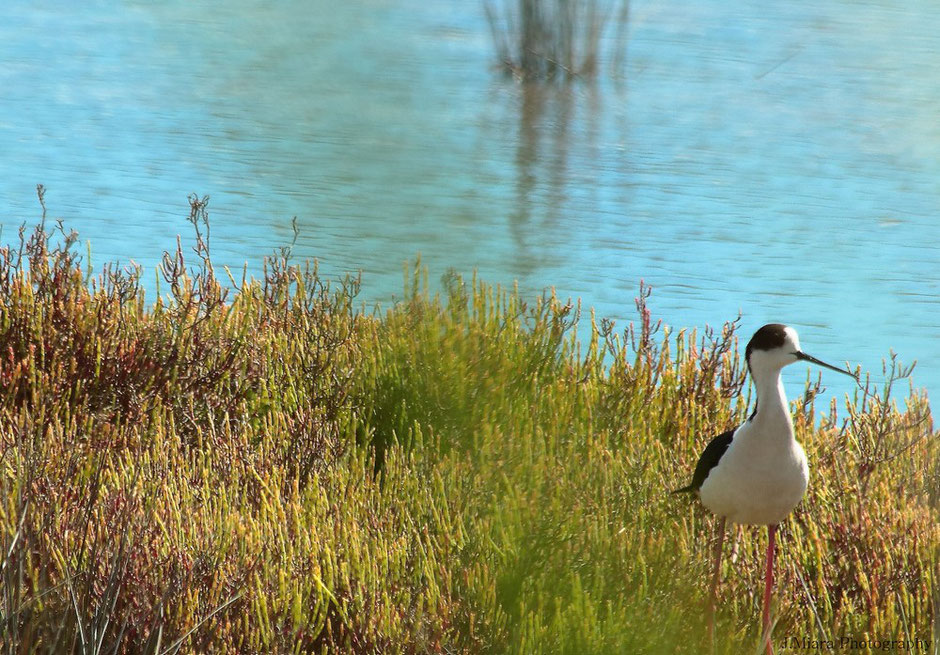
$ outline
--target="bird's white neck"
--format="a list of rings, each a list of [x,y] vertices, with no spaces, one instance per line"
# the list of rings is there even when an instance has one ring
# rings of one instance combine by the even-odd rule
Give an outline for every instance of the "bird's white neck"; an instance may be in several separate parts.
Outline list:
[[[757,396],[757,409],[748,421],[757,428],[757,426],[786,425],[788,434],[793,435],[792,420],[779,368],[768,368],[752,370],[752,377],[755,384]],[[774,430],[770,433],[779,433]]]

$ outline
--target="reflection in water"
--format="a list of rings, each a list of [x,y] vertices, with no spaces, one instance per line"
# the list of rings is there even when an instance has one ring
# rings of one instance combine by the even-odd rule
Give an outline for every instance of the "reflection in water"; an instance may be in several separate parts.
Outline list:
[[[512,216],[512,233],[523,257],[526,255],[525,232],[529,227],[532,209],[532,195],[536,187],[537,173],[535,169],[539,160],[539,154],[541,123],[545,108],[544,97],[546,86],[532,83],[522,85],[522,102],[519,114],[519,135],[515,160],[517,180],[516,191],[516,208]]]
[[[568,166],[571,131],[575,102],[585,97],[578,98],[573,85],[559,85],[530,82],[520,85],[519,129],[516,147],[515,165],[517,177],[515,207],[511,214],[511,233],[522,259],[531,263],[525,274],[531,273],[540,263],[531,259],[528,241],[533,235],[555,232],[562,220],[569,195],[567,188],[571,180],[568,174]],[[596,107],[587,112],[586,125],[593,125]]]

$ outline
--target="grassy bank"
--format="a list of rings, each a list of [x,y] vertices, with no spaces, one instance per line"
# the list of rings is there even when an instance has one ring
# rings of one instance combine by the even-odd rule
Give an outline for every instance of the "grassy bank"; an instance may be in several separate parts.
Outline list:
[[[66,234],[40,228],[0,254],[0,641],[5,652],[703,653],[703,606],[711,522],[697,505],[664,492],[684,483],[705,440],[744,416],[747,392],[733,323],[706,335],[655,328],[641,291],[636,326],[618,332],[599,321],[592,342],[577,346],[572,333],[579,309],[549,296],[530,303],[474,280],[448,279],[442,297],[431,297],[417,270],[405,301],[378,315],[355,311],[356,279],[329,285],[311,268],[272,258],[262,279],[220,284],[203,247],[187,263],[180,249],[165,256],[160,298],[145,298],[136,270],[84,271]],[[807,499],[782,528],[775,638],[931,638],[938,611],[938,460],[926,400],[915,394],[899,409],[882,387],[859,395],[849,409],[814,408],[811,386],[793,412],[814,473]],[[742,530],[735,563],[725,560],[718,618],[719,654],[757,651],[763,531]]]

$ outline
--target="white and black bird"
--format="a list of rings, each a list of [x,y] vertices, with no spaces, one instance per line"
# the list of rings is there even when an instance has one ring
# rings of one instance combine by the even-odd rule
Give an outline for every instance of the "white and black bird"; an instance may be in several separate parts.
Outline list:
[[[768,324],[760,328],[749,341],[745,351],[748,368],[756,389],[757,402],[753,411],[742,425],[717,436],[707,445],[697,464],[690,484],[674,492],[696,492],[705,508],[719,517],[718,534],[714,557],[714,568],[707,607],[709,638],[713,636],[714,607],[726,521],[738,524],[768,525],[768,540],[762,622],[766,653],[772,654],[770,635],[770,600],[773,578],[776,527],[800,502],[808,485],[809,471],[805,451],[796,440],[789,408],[780,374],[785,366],[802,361],[809,362],[856,378],[853,373],[818,360],[802,351],[796,330],[781,324]]]

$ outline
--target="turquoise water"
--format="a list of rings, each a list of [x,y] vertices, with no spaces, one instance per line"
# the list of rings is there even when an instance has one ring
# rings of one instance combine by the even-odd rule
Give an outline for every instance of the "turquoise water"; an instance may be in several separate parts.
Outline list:
[[[718,325],[742,312],[745,334],[774,319],[798,327],[806,351],[836,363],[848,361],[874,371],[892,347],[905,361],[920,360],[914,382],[932,389],[940,383],[940,248],[940,73],[940,16],[932,3],[898,1],[793,3],[696,1],[633,2],[625,76],[558,88],[524,87],[494,72],[488,29],[477,0],[250,1],[100,2],[7,2],[0,13],[1,240],[9,241],[20,223],[38,218],[35,184],[47,185],[46,205],[91,244],[93,263],[133,259],[152,271],[162,251],[188,232],[186,194],[209,194],[215,262],[258,272],[262,258],[291,239],[290,218],[296,215],[301,229],[296,256],[317,258],[328,275],[362,270],[364,301],[388,303],[402,294],[402,264],[419,254],[435,280],[450,267],[535,294],[549,285],[622,324],[634,318],[633,301],[641,277],[653,287],[653,314],[676,326]],[[838,395],[849,387],[828,373],[823,378]],[[803,369],[787,372],[791,391],[806,377]]]

